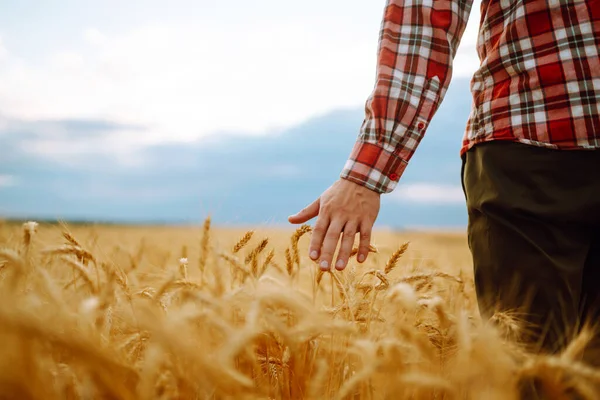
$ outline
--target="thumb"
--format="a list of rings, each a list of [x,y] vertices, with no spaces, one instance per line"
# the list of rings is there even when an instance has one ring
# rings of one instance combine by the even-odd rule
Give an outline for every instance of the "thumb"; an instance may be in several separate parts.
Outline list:
[[[318,199],[294,215],[289,216],[288,221],[293,224],[303,223],[315,217],[319,214],[320,204],[320,197]]]

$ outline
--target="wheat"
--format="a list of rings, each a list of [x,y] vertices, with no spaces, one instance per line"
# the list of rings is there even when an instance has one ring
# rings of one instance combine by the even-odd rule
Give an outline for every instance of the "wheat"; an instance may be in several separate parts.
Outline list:
[[[251,264],[251,272],[254,277],[258,277],[258,257],[264,250],[268,244],[268,239],[264,238],[246,257],[245,260],[245,264]]]
[[[395,251],[390,258],[387,263],[384,270],[385,274],[389,274],[396,266],[399,260],[402,256],[407,250],[409,246],[409,242],[403,244],[400,248]]]
[[[97,293],[98,289],[96,285],[93,281],[90,274],[85,265],[77,261],[63,255],[60,259],[77,271],[89,287],[92,293]]]
[[[121,399],[209,398],[214,399],[457,399],[462,398],[517,399],[521,386],[536,382],[541,392],[552,398],[596,399],[600,385],[600,369],[591,364],[598,349],[596,331],[584,325],[568,346],[554,356],[534,352],[520,343],[529,328],[520,314],[499,311],[490,322],[478,319],[475,291],[469,273],[431,265],[421,268],[416,254],[414,264],[398,262],[408,249],[408,240],[399,248],[384,245],[368,249],[379,254],[360,265],[352,263],[343,271],[322,271],[313,263],[302,269],[302,236],[311,231],[306,224],[282,239],[278,234],[266,237],[242,254],[255,234],[254,230],[221,238],[208,217],[204,222],[199,246],[188,248],[190,231],[167,228],[157,237],[149,227],[123,236],[121,228],[101,227],[94,231],[94,251],[76,237],[89,237],[90,228],[60,226],[62,237],[55,244],[51,226],[0,224],[0,366],[0,391],[5,398],[56,399],[110,398]],[[199,253],[199,271],[189,270],[189,259]],[[52,246],[40,250],[36,243],[48,243]],[[397,239],[381,237],[382,242],[392,243]],[[322,284],[328,274],[331,285]],[[102,248],[119,250],[105,253]],[[416,234],[414,240],[426,240]]]
[[[186,280],[188,279],[188,270],[187,265],[188,267],[188,261],[187,257],[181,257],[179,261],[179,265],[180,273],[183,279]]]
[[[22,268],[24,261],[17,251],[10,249],[0,249],[0,260],[4,261],[0,266],[0,271],[4,267],[8,265],[12,265],[18,268]]]
[[[293,260],[299,268],[300,266],[300,261],[298,245],[300,239],[303,235],[312,231],[312,228],[308,225],[302,225],[296,230],[292,236],[291,241],[291,246],[292,250]]]
[[[286,266],[286,270],[289,276],[291,276],[294,272],[294,264],[292,256],[289,248],[286,248],[285,252]]]
[[[38,223],[36,222],[30,221],[23,224],[23,243],[25,251],[25,254],[28,254],[31,243],[32,238],[35,234],[36,233],[38,228]]]
[[[211,217],[207,217],[204,222],[203,227],[201,240],[200,247],[199,268],[202,275],[204,272],[208,258],[209,252],[210,233],[211,223]]]
[[[95,259],[92,253],[83,248],[76,245],[68,244],[55,247],[46,249],[41,252],[42,255],[58,256],[61,255],[74,255],[81,263],[87,264],[90,262],[95,262]]]
[[[262,265],[260,269],[259,276],[261,276],[265,273],[267,269],[272,263],[275,253],[274,249],[271,249],[265,258]]]
[[[378,249],[374,246],[373,245],[369,245],[368,250],[369,253],[378,253]],[[354,247],[351,251],[350,255],[348,256],[352,257],[356,256],[358,253],[359,249],[358,247]]]
[[[232,252],[234,254],[238,253],[240,250],[244,248],[249,241],[250,241],[254,234],[254,230],[251,230],[246,232],[234,246]]]
[[[63,236],[67,242],[69,244],[73,246],[79,247],[83,247],[81,245],[76,239],[71,232],[69,232],[67,228],[66,229],[66,225],[62,233]]]

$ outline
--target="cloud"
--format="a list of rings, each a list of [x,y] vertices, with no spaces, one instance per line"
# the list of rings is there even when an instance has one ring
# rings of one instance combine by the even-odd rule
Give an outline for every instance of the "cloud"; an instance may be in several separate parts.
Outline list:
[[[466,77],[470,78],[477,69],[480,63],[476,49],[480,17],[480,1],[474,1],[468,23],[461,39],[460,45],[454,59],[453,68],[453,77]]]
[[[363,109],[357,108],[325,114],[272,137],[223,137],[210,143],[174,143],[142,146],[131,154],[118,149],[120,137],[126,131],[144,132],[145,127],[129,126],[102,120],[17,121],[10,119],[3,119],[4,131],[0,128],[0,149],[5,150],[0,158],[0,172],[10,177],[1,180],[14,186],[3,186],[0,198],[0,213],[4,216],[101,220],[140,221],[156,220],[169,221],[200,220],[209,212],[218,223],[263,223],[270,220],[285,223],[287,215],[311,202],[338,178],[341,165],[346,158],[355,140],[353,132],[363,119]],[[392,226],[433,225],[461,225],[465,220],[465,210],[458,192],[460,160],[454,150],[456,142],[448,140],[448,131],[460,131],[462,123],[455,118],[457,113],[467,114],[470,104],[469,99],[462,95],[468,88],[468,79],[449,90],[449,103],[452,107],[441,110],[396,191],[383,199],[389,204],[382,208],[380,221]],[[423,185],[429,179],[446,185]],[[136,158],[142,159],[143,164],[134,164]],[[403,212],[397,213],[399,203]]]
[[[51,61],[51,65],[55,68],[62,71],[68,71],[79,72],[84,68],[85,64],[83,57],[79,54],[72,52],[59,52],[53,56]]]
[[[439,184],[417,183],[412,184],[400,184],[395,191],[388,196],[395,202],[404,202],[426,204],[430,205],[457,204],[465,203],[464,192],[460,186]]]
[[[261,134],[270,129],[292,125],[324,110],[363,102],[371,86],[372,62],[372,42],[364,39],[354,43],[350,37],[347,44],[338,44],[334,37],[324,38],[322,32],[305,30],[298,22],[295,26],[274,22],[270,27],[224,27],[157,25],[138,27],[121,35],[107,36],[102,46],[95,45],[81,53],[65,50],[57,51],[46,63],[36,64],[9,55],[7,65],[0,69],[0,107],[8,115],[23,119],[98,118],[152,126],[152,134],[165,140],[190,140],[221,130],[242,130],[249,133]],[[86,41],[100,43],[99,36],[86,31]]]
[[[21,156],[30,156],[56,162],[63,165],[75,166],[89,163],[91,156],[100,156],[104,160],[116,161],[122,165],[136,165],[141,163],[139,156],[145,145],[153,143],[144,140],[143,133],[146,129],[141,126],[119,124],[111,121],[82,119],[26,121],[0,117],[0,147],[13,149],[13,153],[8,155],[15,159],[14,151],[18,151]]]
[[[15,186],[17,183],[17,178],[12,175],[4,174],[0,174],[0,188],[7,187]]]
[[[101,24],[81,30],[81,47],[69,44],[61,48],[46,49],[53,55],[38,60],[4,51],[0,41],[0,58],[5,57],[0,69],[0,107],[6,115],[26,120],[99,119],[146,126],[146,131],[131,133],[144,141],[189,141],[221,131],[240,131],[250,135],[260,135],[294,125],[314,115],[337,108],[362,106],[372,88],[375,68],[377,39],[381,15],[381,5],[367,7],[364,3],[336,0],[323,9],[327,16],[319,17],[315,12],[299,16],[285,7],[262,4],[272,14],[256,19],[242,15],[246,11],[231,12],[229,7],[214,6],[224,15],[192,21],[179,16],[138,22],[125,30],[113,31]],[[474,27],[478,19],[476,5],[455,62],[455,77],[469,75],[474,69]],[[349,15],[336,11],[343,6]],[[134,146],[141,142],[129,140]],[[206,13],[214,12],[209,6]]]
[[[89,28],[84,31],[84,39],[89,43],[95,46],[101,46],[105,44],[106,44],[107,40],[106,36],[99,31],[98,29],[93,28]]]
[[[0,60],[2,60],[6,57],[8,53],[3,44],[2,38],[0,35]]]

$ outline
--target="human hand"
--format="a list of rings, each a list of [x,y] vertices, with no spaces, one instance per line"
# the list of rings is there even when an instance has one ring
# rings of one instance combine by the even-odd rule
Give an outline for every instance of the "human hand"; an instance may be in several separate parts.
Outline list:
[[[329,270],[341,233],[343,235],[335,266],[337,270],[342,270],[346,267],[352,248],[356,234],[360,232],[360,240],[357,258],[360,263],[364,262],[368,257],[372,228],[380,210],[380,194],[367,188],[344,179],[340,179],[324,192],[317,200],[296,214],[289,217],[289,223],[300,224],[318,216],[313,232],[309,250],[309,257],[315,261],[319,259],[319,265],[322,270]]]

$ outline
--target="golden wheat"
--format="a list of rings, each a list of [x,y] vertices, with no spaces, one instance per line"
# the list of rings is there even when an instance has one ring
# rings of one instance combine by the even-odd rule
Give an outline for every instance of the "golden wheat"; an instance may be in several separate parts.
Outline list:
[[[198,242],[195,230],[182,230],[176,237],[157,228],[101,227],[70,227],[63,225],[0,224],[0,391],[0,397],[26,399],[418,399],[516,399],[533,384],[549,398],[598,398],[600,371],[587,363],[584,356],[594,334],[587,325],[562,353],[550,356],[530,353],[517,342],[525,328],[516,314],[501,313],[489,324],[479,320],[462,237],[431,235],[425,248],[412,248],[423,236],[415,234],[410,243],[390,233],[383,244],[369,249],[373,254],[364,265],[351,260],[345,270],[323,272],[306,255],[311,227],[305,224],[283,241],[278,234],[253,243],[254,230],[239,235],[220,231],[206,219]],[[433,265],[422,253],[438,253],[438,259],[457,260],[458,266]]]

